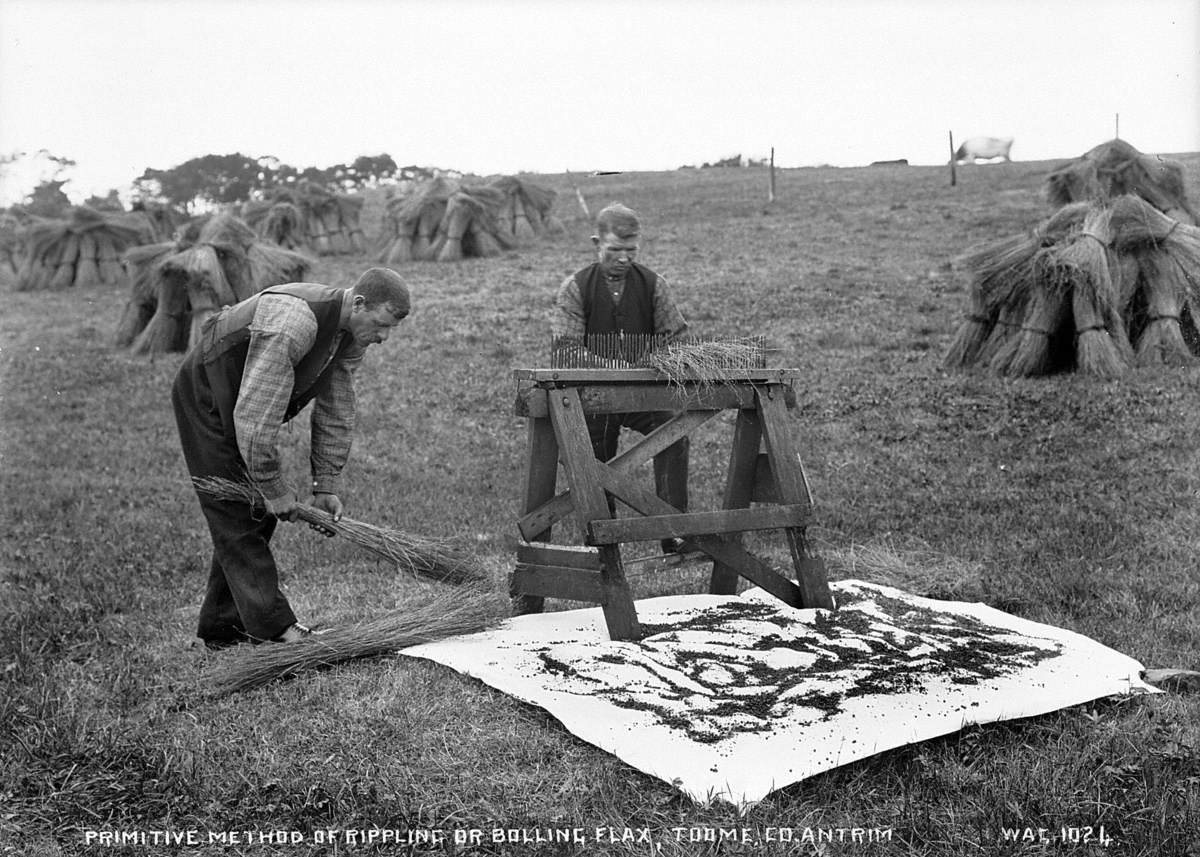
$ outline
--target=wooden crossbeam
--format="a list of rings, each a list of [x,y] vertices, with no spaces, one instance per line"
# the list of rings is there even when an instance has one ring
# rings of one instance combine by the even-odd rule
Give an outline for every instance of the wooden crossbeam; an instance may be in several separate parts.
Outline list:
[[[578,388],[586,414],[597,414],[654,411],[681,411],[738,409],[755,407],[754,387],[748,385],[704,384],[665,385],[661,383],[629,384],[587,387]],[[543,417],[548,416],[550,400],[563,390],[535,387],[519,391],[515,407],[516,416]],[[769,384],[776,388],[791,407],[795,407],[795,394],[792,388]]]
[[[763,589],[791,606],[803,607],[802,592],[796,584],[780,575],[759,559],[738,545],[716,535],[697,535],[688,539],[696,548],[735,570],[738,574],[752,581]],[[599,467],[598,472],[600,482],[607,491],[643,515],[672,515],[682,513],[652,492],[644,489],[607,467]]]
[[[810,508],[803,504],[765,506],[756,508],[736,509],[590,521],[588,525],[588,540],[590,544],[606,544],[711,534],[719,534],[806,526],[810,518]]]
[[[603,605],[607,603],[607,589],[599,571],[588,571],[565,566],[549,566],[518,564],[512,574],[510,588],[519,593],[533,593],[540,596],[590,602]]]
[[[667,379],[663,373],[654,368],[625,366],[609,368],[517,368],[512,371],[513,379],[552,384],[568,384],[574,386],[585,386],[589,384],[625,384],[632,381],[652,383],[665,387]],[[725,380],[749,384],[776,383],[790,381],[800,376],[798,370],[787,368],[744,367],[724,369],[722,373]],[[697,378],[694,383],[712,386],[711,382]]]
[[[598,570],[600,566],[598,552],[595,547],[563,545],[533,544],[519,544],[517,550],[517,563],[529,565],[550,565],[589,570]]]
[[[609,461],[608,466],[622,472],[628,471],[650,460],[680,439],[690,434],[720,414],[720,410],[700,410],[687,412],[677,415],[645,436],[637,443]],[[573,513],[574,505],[569,488],[521,517],[518,521],[518,528],[524,538],[530,541],[535,540],[537,535]]]

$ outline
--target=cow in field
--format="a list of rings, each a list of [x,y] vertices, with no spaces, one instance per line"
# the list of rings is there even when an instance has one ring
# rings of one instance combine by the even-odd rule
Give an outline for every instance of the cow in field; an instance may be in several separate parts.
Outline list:
[[[974,163],[979,159],[994,159],[999,158],[1006,162],[1012,161],[1009,154],[1014,138],[974,137],[963,142],[955,152],[954,158],[957,164]]]

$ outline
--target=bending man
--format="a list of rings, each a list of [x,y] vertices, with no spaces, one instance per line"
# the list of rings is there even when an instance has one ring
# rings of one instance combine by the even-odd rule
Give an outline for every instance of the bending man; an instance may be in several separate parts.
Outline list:
[[[199,343],[186,355],[172,388],[172,400],[186,464],[192,477],[249,478],[265,496],[267,515],[242,502],[217,499],[197,491],[214,545],[208,585],[199,616],[198,635],[210,649],[245,641],[292,642],[313,633],[298,621],[278,584],[278,571],[269,545],[277,520],[296,521],[299,498],[281,475],[277,438],[280,427],[313,401],[311,424],[312,505],[339,519],[343,512],[341,474],[349,453],[355,421],[354,375],[368,346],[383,342],[410,310],[409,291],[394,270],[373,267],[362,274],[350,290],[306,282],[275,286],[223,310],[205,323]]]

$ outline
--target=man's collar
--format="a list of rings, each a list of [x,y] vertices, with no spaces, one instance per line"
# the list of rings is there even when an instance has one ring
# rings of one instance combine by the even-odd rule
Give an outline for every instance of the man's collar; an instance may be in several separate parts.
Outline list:
[[[339,329],[344,330],[348,329],[348,323],[352,312],[354,301],[353,289],[344,289],[341,311],[339,321]]]

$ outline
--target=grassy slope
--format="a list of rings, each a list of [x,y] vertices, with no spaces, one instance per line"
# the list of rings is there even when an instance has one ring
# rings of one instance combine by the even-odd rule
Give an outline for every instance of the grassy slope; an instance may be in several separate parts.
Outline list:
[[[716,853],[715,849],[673,842],[672,825],[857,825],[894,829],[893,846],[847,846],[847,853],[998,854],[997,827],[1102,824],[1122,841],[1107,853],[1180,854],[1200,824],[1197,701],[1188,696],[1096,704],[1022,722],[988,726],[876,757],[776,792],[740,821],[727,806],[700,807],[568,734],[545,714],[434,665],[396,661],[349,666],[218,702],[200,701],[195,688],[211,659],[191,639],[210,547],[176,445],[166,392],[179,357],[129,358],[109,346],[125,295],[94,291],[8,295],[0,324],[0,466],[4,475],[0,636],[0,853],[81,853],[81,829],[305,830],[354,827],[651,826],[664,854]],[[618,198],[641,210],[648,227],[643,260],[668,276],[697,333],[765,333],[782,348],[781,363],[803,369],[797,427],[818,504],[817,541],[835,574],[899,581],[914,591],[968,597],[1087,634],[1152,666],[1198,667],[1200,590],[1195,574],[1200,476],[1191,440],[1200,428],[1200,370],[1146,370],[1116,384],[1070,376],[1018,381],[943,372],[940,361],[966,306],[965,278],[952,262],[969,245],[1024,230],[1047,212],[1038,194],[1048,162],[963,169],[956,189],[937,168],[791,170],[779,176],[777,202],[768,208],[762,171],[718,170],[580,178],[592,209]],[[400,336],[370,355],[362,375],[362,426],[349,470],[351,515],[376,523],[472,539],[500,581],[510,564],[525,435],[513,415],[510,367],[540,363],[555,284],[588,260],[587,229],[564,177],[550,177],[568,233],[499,259],[405,266],[417,307]],[[423,589],[302,528],[283,528],[276,542],[290,597],[303,619],[343,625],[423,596]],[[711,501],[720,484],[727,423],[693,452],[696,497]],[[634,579],[638,595],[701,590],[702,573]],[[366,259],[321,260],[313,278],[346,286]],[[305,431],[299,424],[283,434],[296,474],[303,474]],[[1200,158],[1186,158],[1194,198],[1200,185]]]

